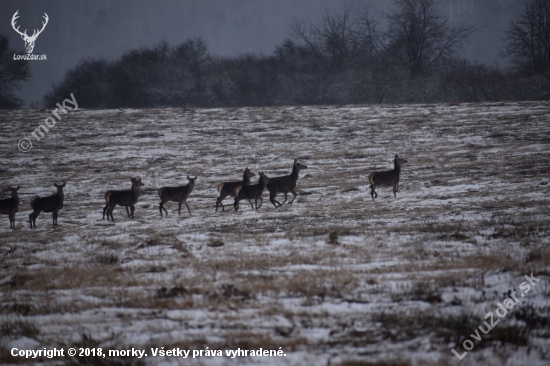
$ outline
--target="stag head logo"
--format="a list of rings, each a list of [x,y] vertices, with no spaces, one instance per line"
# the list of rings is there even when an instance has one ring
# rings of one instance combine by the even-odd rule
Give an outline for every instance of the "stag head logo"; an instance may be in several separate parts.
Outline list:
[[[16,19],[19,18],[18,13],[18,9],[13,16],[11,24],[14,30],[19,34],[20,34],[25,43],[25,47],[28,54],[32,53],[35,45],[35,41],[45,28],[47,24],[49,19],[46,13],[43,17],[46,21],[41,23],[43,25],[41,30],[34,30],[32,36],[28,36],[26,32],[27,30],[23,32],[19,31],[19,25],[16,29]]]

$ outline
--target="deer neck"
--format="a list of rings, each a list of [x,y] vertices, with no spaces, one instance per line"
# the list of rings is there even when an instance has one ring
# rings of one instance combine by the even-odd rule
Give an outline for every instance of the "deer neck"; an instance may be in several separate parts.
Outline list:
[[[291,173],[291,177],[295,180],[297,180],[298,179],[299,171],[296,166],[293,166],[292,172]]]
[[[394,163],[394,170],[397,174],[398,175],[399,175],[401,170],[401,166],[396,160]]]
[[[247,173],[249,172],[245,171],[245,174],[244,172],[242,183],[243,181],[243,185],[250,185],[250,178],[249,178]]]
[[[141,187],[139,185],[137,186],[132,187],[132,191],[136,198],[138,198],[139,197],[141,192],[140,193]]]

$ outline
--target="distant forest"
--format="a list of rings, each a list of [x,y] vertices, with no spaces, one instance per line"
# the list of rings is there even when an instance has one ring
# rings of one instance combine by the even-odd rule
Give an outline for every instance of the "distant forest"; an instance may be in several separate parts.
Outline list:
[[[218,57],[209,53],[204,39],[189,39],[176,47],[163,42],[154,47],[131,50],[113,62],[102,59],[85,59],[67,72],[62,81],[55,85],[43,100],[44,107],[52,107],[73,92],[84,108],[150,107],[222,107],[321,104],[447,102],[472,102],[510,100],[541,100],[550,98],[550,2],[546,0],[532,0],[527,3],[520,18],[510,22],[501,56],[509,59],[511,67],[506,68],[469,62],[462,57],[464,45],[476,30],[468,25],[452,25],[434,0],[396,0],[393,7],[377,19],[365,8],[351,6],[341,13],[326,13],[318,23],[296,22],[292,24],[289,38],[270,55],[247,54],[236,57]]]

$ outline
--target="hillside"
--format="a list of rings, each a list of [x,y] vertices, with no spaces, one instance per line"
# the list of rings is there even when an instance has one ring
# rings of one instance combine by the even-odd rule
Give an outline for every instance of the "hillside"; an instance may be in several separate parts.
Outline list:
[[[520,103],[211,109],[71,110],[38,142],[30,133],[52,113],[47,110],[0,112],[0,188],[20,185],[21,204],[14,230],[9,230],[8,215],[0,215],[0,364],[31,362],[9,354],[11,349],[87,347],[146,350],[147,357],[60,358],[42,360],[54,364],[241,365],[458,365],[451,348],[462,354],[464,340],[470,339],[474,346],[461,365],[547,365],[550,358],[550,234],[550,102]],[[264,204],[256,212],[244,201],[236,214],[228,197],[225,212],[214,210],[219,182],[240,179],[246,166],[255,173],[264,172],[270,177],[289,174],[295,157],[309,168],[300,172],[295,203],[275,209],[264,192]],[[114,210],[115,224],[102,220],[105,191],[129,189],[132,176],[140,177],[145,185],[133,219],[127,218],[123,207]],[[168,217],[159,217],[157,188],[187,184],[186,175],[199,176],[188,202],[193,216],[184,207],[179,217],[174,203],[167,203]],[[29,229],[30,200],[54,193],[54,184],[66,181],[65,202],[55,228],[50,213],[40,213],[34,230]],[[379,188],[377,201],[371,200],[367,176],[373,171],[391,169],[395,153],[409,161],[403,166],[397,199],[388,188]],[[470,336],[512,292],[516,290],[519,303],[479,342]],[[224,357],[153,357],[151,348],[192,350],[223,350]],[[225,350],[277,350],[281,347],[286,357],[225,357]],[[520,298],[520,286],[532,272],[539,281]],[[23,153],[17,149],[18,139],[31,138],[33,150]]]

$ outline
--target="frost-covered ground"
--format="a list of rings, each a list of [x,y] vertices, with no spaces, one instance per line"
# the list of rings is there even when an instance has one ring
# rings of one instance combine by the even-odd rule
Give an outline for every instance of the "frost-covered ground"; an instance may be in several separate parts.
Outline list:
[[[0,111],[0,186],[20,186],[21,205],[15,230],[10,230],[7,215],[0,215],[0,364],[32,362],[9,355],[12,348],[92,347],[147,350],[147,358],[61,358],[34,360],[48,364],[253,365],[550,365],[550,103],[524,103],[213,109],[72,110],[39,142],[29,135],[52,111]],[[256,213],[244,201],[236,214],[228,198],[226,212],[214,212],[219,182],[239,179],[245,167],[273,176],[289,174],[294,157],[310,168],[301,172],[296,202],[276,210],[267,199]],[[102,220],[103,194],[108,189],[129,189],[131,176],[141,176],[145,186],[133,219],[128,219],[122,207],[114,210],[115,224]],[[53,183],[66,181],[65,202],[56,228],[51,225],[51,214],[41,214],[33,231],[27,226],[31,198],[54,193]],[[151,348],[202,350],[284,350],[284,357],[205,357],[190,359],[151,356]],[[192,216],[184,209],[179,217],[174,203],[167,204],[169,217],[159,218],[157,188],[185,184],[187,175],[199,175],[189,202]],[[388,188],[379,188],[376,202],[371,201],[367,176],[372,171],[390,169],[396,153],[410,162],[404,165],[397,199]],[[514,290],[519,302],[492,330],[479,341],[470,336],[507,297]],[[519,286],[531,272],[539,280],[523,298]],[[34,149],[25,154],[16,149],[18,139],[31,137]],[[460,362],[451,349],[463,355],[466,338],[475,346]]]

